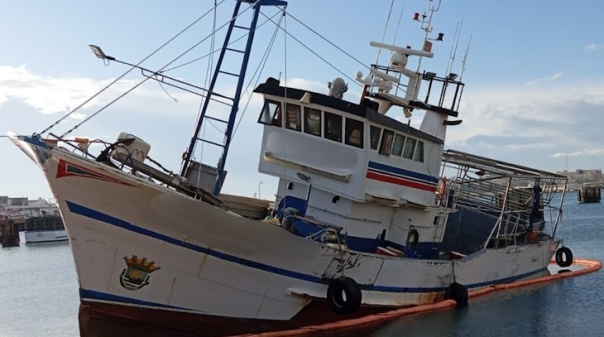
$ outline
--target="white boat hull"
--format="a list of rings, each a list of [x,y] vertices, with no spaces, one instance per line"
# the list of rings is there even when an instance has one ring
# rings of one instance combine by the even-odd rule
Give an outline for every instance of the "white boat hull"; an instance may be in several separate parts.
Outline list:
[[[15,140],[20,147],[41,165],[57,201],[67,229],[76,265],[82,302],[136,308],[156,309],[160,312],[178,313],[239,319],[252,319],[272,321],[295,321],[307,305],[325,298],[329,280],[345,275],[356,281],[362,289],[362,303],[364,307],[389,308],[432,303],[442,300],[448,286],[455,281],[470,289],[532,277],[543,276],[558,245],[558,241],[546,241],[536,244],[483,250],[459,260],[434,260],[403,258],[342,250],[336,245],[323,244],[293,235],[279,226],[244,218],[97,162],[84,159],[65,150],[45,148],[30,141]]]
[[[25,242],[29,244],[30,243],[55,242],[60,241],[68,241],[68,236],[66,230],[49,230],[47,231],[25,231],[24,234]]]

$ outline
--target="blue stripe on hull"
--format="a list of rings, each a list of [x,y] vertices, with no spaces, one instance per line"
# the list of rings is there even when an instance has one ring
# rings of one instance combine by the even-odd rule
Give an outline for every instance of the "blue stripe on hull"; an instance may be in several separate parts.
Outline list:
[[[227,254],[222,253],[186,242],[181,241],[168,236],[139,227],[125,221],[72,202],[66,201],[68,207],[71,212],[80,215],[99,221],[133,232],[150,237],[191,250],[212,256],[226,261],[288,277],[315,283],[321,283],[325,284],[327,281],[315,276],[300,273],[264,264]],[[362,290],[371,291],[402,293],[418,293],[441,292],[446,290],[446,287],[404,287],[382,286],[363,284],[358,284]],[[472,284],[464,284],[468,288],[475,288],[498,283],[505,283],[528,277],[544,271],[548,268],[546,267],[531,272],[520,275],[491,282],[484,282]],[[96,298],[107,296],[114,296],[91,291],[83,290],[84,294]],[[129,301],[137,301],[131,299],[125,298]]]
[[[66,200],[68,207],[71,212],[77,214],[96,220],[110,224],[123,229],[150,237],[178,246],[205,254],[227,261],[253,268],[262,270],[294,278],[317,283],[322,280],[318,277],[309,275],[271,266],[231,255],[222,253],[186,242],[155,232],[136,226],[130,223],[108,215],[74,203]]]
[[[415,181],[425,183],[431,185],[437,185],[438,181],[438,178],[420,173],[403,169],[401,168],[387,165],[371,161],[369,161],[368,166],[368,170],[382,173],[383,174],[388,174],[394,176],[401,177]]]
[[[174,306],[160,304],[152,302],[139,300],[127,297],[114,295],[96,291],[85,289],[79,289],[79,295],[82,300],[89,300],[109,302],[120,303],[124,304],[137,305],[149,307],[163,308],[183,310],[187,310],[182,308]],[[195,311],[197,312],[206,313],[203,311]]]

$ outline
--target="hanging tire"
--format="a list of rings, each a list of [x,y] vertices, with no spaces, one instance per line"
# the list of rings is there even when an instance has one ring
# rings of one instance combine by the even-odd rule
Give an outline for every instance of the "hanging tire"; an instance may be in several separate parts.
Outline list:
[[[419,239],[419,232],[414,228],[409,231],[407,238],[406,244],[406,248],[411,250],[416,253],[418,247]]]
[[[468,291],[466,287],[459,283],[455,282],[450,284],[446,291],[445,295],[445,299],[453,299],[456,303],[456,307],[460,308],[468,306]]]
[[[346,315],[355,312],[360,306],[362,299],[362,294],[359,286],[352,278],[346,277],[341,277],[341,278],[332,280],[329,284],[327,291],[327,300],[333,311],[341,315]]]
[[[556,252],[555,256],[556,262],[560,267],[567,267],[572,265],[573,261],[573,255],[571,250],[567,247],[560,247]]]

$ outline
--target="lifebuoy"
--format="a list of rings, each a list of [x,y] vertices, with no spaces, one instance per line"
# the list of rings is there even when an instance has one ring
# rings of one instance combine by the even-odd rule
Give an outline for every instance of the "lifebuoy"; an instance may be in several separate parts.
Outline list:
[[[415,252],[417,251],[419,240],[419,232],[414,228],[413,228],[409,231],[406,243],[406,248],[411,250]]]
[[[573,264],[573,255],[571,250],[567,247],[560,247],[556,252],[555,257],[557,264],[561,267],[567,267]]]
[[[446,291],[445,295],[445,299],[452,299],[456,301],[456,307],[460,308],[468,306],[468,292],[467,288],[463,285],[456,282],[452,282],[449,286]]]
[[[333,311],[341,315],[346,315],[355,312],[360,306],[362,299],[362,294],[359,286],[352,278],[346,277],[342,277],[337,279],[333,279],[329,284],[327,291],[327,300]]]

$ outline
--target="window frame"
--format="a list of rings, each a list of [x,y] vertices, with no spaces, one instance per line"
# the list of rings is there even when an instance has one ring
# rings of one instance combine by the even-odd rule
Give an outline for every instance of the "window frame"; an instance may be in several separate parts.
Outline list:
[[[394,131],[386,129],[384,129],[382,133],[381,141],[380,142],[379,149],[378,153],[382,155],[389,156],[391,151],[394,138]]]
[[[417,140],[413,138],[407,137],[404,147],[402,157],[408,159],[413,160],[415,149],[417,142]]]
[[[370,125],[370,148],[374,150],[378,150],[378,148],[382,132],[382,128],[374,125]]]
[[[286,103],[285,114],[285,124],[286,128],[291,130],[300,131],[302,130],[301,119],[301,113],[302,107],[299,105],[291,103]],[[297,108],[297,112],[292,110],[294,117],[295,122],[293,127],[291,126],[292,124],[290,118],[290,108]]]
[[[323,138],[333,141],[341,143],[342,142],[343,116],[333,113],[324,110],[323,115],[324,120],[323,127]],[[335,121],[336,122],[335,131],[330,130],[330,124]],[[339,118],[339,124],[335,117]]]
[[[322,110],[306,107],[304,107],[303,115],[304,119],[304,133],[320,137],[322,136]],[[311,127],[309,125],[310,114],[314,114],[318,115],[318,126],[315,132],[310,131]]]
[[[345,117],[345,144],[355,147],[360,148],[364,148],[364,131],[365,123],[362,121],[347,117]],[[359,131],[359,141],[360,142],[356,143],[351,140],[353,135],[353,131]]]
[[[258,119],[258,123],[266,125],[270,125],[280,127],[282,127],[282,102],[273,100],[265,99],[261,112]],[[274,112],[266,108],[272,104],[276,106]]]
[[[394,137],[393,143],[392,145],[391,154],[393,155],[400,156],[398,157],[402,156],[404,145],[406,138],[407,137],[401,134],[397,133],[396,133]],[[402,139],[400,143],[400,147],[396,147],[398,138],[399,139]],[[398,151],[395,150],[399,149],[398,150]]]
[[[424,142],[420,140],[417,140],[417,142],[413,156],[413,160],[419,162],[424,162],[424,151],[425,149]]]

